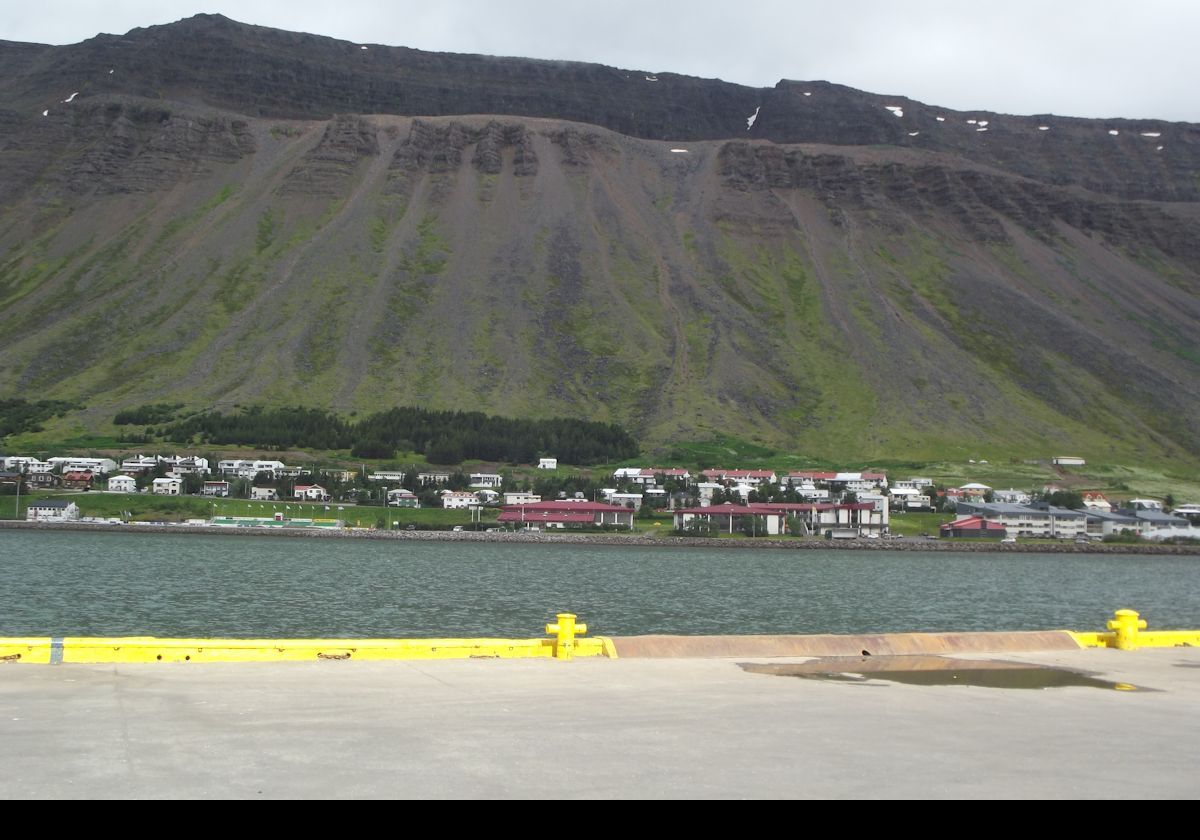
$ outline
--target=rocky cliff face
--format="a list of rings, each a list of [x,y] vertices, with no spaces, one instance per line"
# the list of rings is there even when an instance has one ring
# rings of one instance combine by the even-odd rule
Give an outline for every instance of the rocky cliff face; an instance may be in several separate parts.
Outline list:
[[[0,54],[0,390],[85,400],[88,425],[103,425],[117,406],[166,399],[198,405],[295,401],[348,410],[407,403],[521,414],[586,415],[625,423],[655,445],[721,431],[791,449],[851,456],[1043,456],[1055,448],[1101,458],[1200,456],[1200,237],[1195,126],[969,115],[821,83],[782,82],[770,90],[576,64],[428,54],[243,26],[216,16],[65,46],[3,45]]]

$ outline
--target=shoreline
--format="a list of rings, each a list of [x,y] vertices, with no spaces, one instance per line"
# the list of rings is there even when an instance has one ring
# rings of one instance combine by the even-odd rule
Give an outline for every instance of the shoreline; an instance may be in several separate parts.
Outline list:
[[[177,534],[334,539],[407,540],[433,542],[495,542],[525,544],[571,544],[651,547],[738,548],[762,550],[819,550],[1079,554],[1190,555],[1200,555],[1200,545],[1108,544],[1095,542],[1072,544],[974,542],[968,543],[909,537],[889,539],[828,540],[811,538],[726,540],[700,537],[567,533],[562,534],[465,531],[387,531],[373,530],[197,526],[166,524],[145,524],[55,523],[0,520],[0,530],[29,531],[77,531],[131,534]]]

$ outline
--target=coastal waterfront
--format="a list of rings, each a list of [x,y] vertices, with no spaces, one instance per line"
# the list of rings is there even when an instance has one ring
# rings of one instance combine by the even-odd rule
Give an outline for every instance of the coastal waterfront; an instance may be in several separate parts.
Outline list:
[[[0,635],[124,635],[265,637],[538,636],[543,622],[562,609],[580,614],[595,634],[826,633],[1056,629],[1099,629],[1115,607],[1135,607],[1157,628],[1200,626],[1200,562],[1193,556],[869,551],[750,551],[719,547],[706,548],[454,541],[292,539],[273,537],[3,530],[0,537],[9,583],[0,590]]]

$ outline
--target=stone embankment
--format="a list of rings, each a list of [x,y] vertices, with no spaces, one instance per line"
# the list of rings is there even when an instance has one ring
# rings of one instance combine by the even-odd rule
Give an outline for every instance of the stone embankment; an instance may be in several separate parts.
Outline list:
[[[1174,555],[1200,555],[1200,544],[1189,545],[1076,543],[1024,543],[968,542],[921,538],[830,540],[816,538],[758,539],[733,539],[612,533],[536,533],[451,531],[393,531],[349,528],[341,529],[249,527],[239,528],[164,524],[38,523],[0,520],[0,528],[40,531],[54,530],[149,534],[195,534],[211,536],[294,537],[340,539],[408,540],[452,542],[496,542],[530,544],[573,544],[625,546],[784,550],[868,550],[873,551],[1055,553]]]

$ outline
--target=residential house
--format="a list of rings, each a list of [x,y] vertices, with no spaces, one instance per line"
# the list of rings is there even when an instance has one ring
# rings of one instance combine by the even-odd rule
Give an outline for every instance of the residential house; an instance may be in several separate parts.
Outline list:
[[[401,482],[405,479],[405,473],[401,470],[379,470],[367,476],[368,480],[374,481]]]
[[[187,456],[170,456],[159,459],[167,465],[171,472],[177,476],[190,474],[207,475],[209,471],[209,463],[207,459],[201,457]]]
[[[253,501],[277,501],[279,498],[277,489],[273,487],[261,487],[255,486],[250,488],[250,493],[249,498]]]
[[[92,486],[93,474],[91,471],[64,471],[60,482],[65,489],[84,490],[90,490]]]
[[[544,458],[540,458],[538,463],[537,468],[543,470],[557,470],[557,458],[545,457]]]
[[[499,503],[500,498],[500,494],[494,490],[487,488],[482,488],[475,491],[476,496],[482,504],[490,505]]]
[[[109,478],[107,482],[107,488],[109,492],[130,493],[137,493],[137,487],[136,480],[132,477],[127,475],[119,474]]]
[[[893,486],[889,490],[892,505],[901,510],[928,510],[932,507],[930,497],[914,487],[905,487]]]
[[[649,469],[652,474],[657,477],[660,483],[669,479],[681,482],[686,486],[691,485],[692,477],[688,470],[681,468],[669,468],[653,467]]]
[[[1026,491],[1021,491],[1011,488],[1006,490],[995,490],[993,493],[993,500],[997,502],[1022,505],[1029,504],[1032,500],[1032,495]]]
[[[603,491],[607,502],[612,505],[634,510],[640,510],[644,498],[642,493],[622,492],[604,490]]]
[[[226,475],[249,479],[253,479],[260,473],[264,473],[273,478],[279,475],[287,467],[279,460],[229,459],[218,461],[218,471]]]
[[[207,496],[224,498],[230,496],[231,487],[230,482],[221,480],[216,481],[204,481],[201,491],[201,495]]]
[[[139,475],[148,472],[156,467],[160,459],[158,456],[147,456],[139,454],[125,459],[121,462],[120,467],[121,472],[127,475]]]
[[[1082,496],[1084,508],[1090,511],[1095,510],[1103,512],[1112,512],[1112,506],[1108,499],[1101,492],[1084,492]]]
[[[443,508],[450,509],[464,509],[478,507],[481,503],[476,493],[468,492],[444,490],[441,494]]]
[[[835,478],[838,473],[825,471],[795,471],[788,474],[785,479],[786,483],[793,485],[803,485],[819,487],[827,487],[829,482]]]
[[[56,457],[47,459],[47,463],[51,464],[53,468],[61,467],[62,473],[73,472],[111,473],[117,471],[117,464],[114,460],[107,458],[89,458],[70,456],[72,457]]]
[[[471,473],[469,477],[469,486],[476,488],[498,488],[502,486],[503,480],[502,476],[498,474],[476,473]]]
[[[423,472],[418,474],[418,481],[421,486],[436,485],[446,484],[450,481],[451,474],[447,472]]]
[[[412,492],[404,488],[396,488],[387,491],[387,506],[394,507],[415,509],[420,507],[419,501],[416,495]]]
[[[725,485],[738,484],[745,484],[756,486],[763,483],[772,484],[777,483],[778,479],[776,474],[769,470],[742,470],[710,469],[702,471],[702,476],[709,482],[720,483]]]
[[[830,489],[856,493],[869,492],[887,488],[887,478],[885,474],[872,472],[839,472],[829,481]]]
[[[907,488],[922,490],[929,487],[933,487],[934,483],[931,479],[918,477],[912,477],[907,479],[898,479],[892,482],[892,487]]]
[[[326,489],[319,485],[296,485],[293,492],[293,499],[300,501],[325,502],[330,500],[330,495]]]
[[[514,505],[535,503],[541,501],[541,496],[527,492],[510,492],[503,494],[503,501],[504,505]]]
[[[50,472],[32,472],[26,474],[26,485],[32,490],[43,490],[57,487],[60,483],[60,477]]]
[[[167,495],[176,496],[182,494],[182,480],[178,478],[165,477],[153,479],[152,484],[152,493],[159,495]]]
[[[28,504],[26,511],[26,521],[57,522],[79,520],[80,514],[77,505],[73,502],[58,500],[36,500]]]

